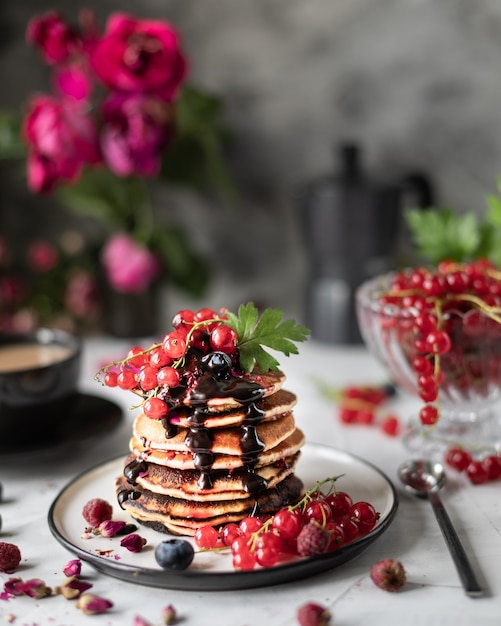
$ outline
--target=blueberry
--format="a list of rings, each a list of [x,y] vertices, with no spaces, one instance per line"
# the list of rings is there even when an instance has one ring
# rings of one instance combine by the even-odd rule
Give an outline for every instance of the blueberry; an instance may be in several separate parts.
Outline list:
[[[214,376],[218,378],[222,378],[226,376],[230,373],[232,365],[231,358],[225,353],[219,351],[215,351],[204,355],[201,360],[202,366]]]
[[[190,565],[194,557],[194,548],[188,541],[180,539],[172,539],[159,543],[155,550],[155,559],[160,566],[165,569],[169,569],[184,570]]]

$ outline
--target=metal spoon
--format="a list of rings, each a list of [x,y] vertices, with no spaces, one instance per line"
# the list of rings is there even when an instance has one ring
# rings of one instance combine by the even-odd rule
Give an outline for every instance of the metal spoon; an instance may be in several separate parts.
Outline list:
[[[442,464],[424,460],[411,460],[402,464],[398,469],[398,474],[407,491],[415,495],[425,497],[429,499],[450,553],[453,559],[466,594],[473,597],[483,596],[483,591],[478,581],[467,556],[456,532],[439,496],[439,491],[445,483],[446,477]]]

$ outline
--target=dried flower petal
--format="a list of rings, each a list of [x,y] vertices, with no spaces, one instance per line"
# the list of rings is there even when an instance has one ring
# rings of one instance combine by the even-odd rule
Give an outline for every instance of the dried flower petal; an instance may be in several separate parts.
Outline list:
[[[77,608],[81,609],[84,614],[89,615],[102,613],[113,607],[113,603],[106,599],[93,594],[87,593],[80,596],[77,601],[76,606]]]
[[[150,622],[149,622],[145,620],[141,617],[139,616],[135,616],[134,619],[133,626],[151,626]]]
[[[65,579],[61,585],[57,588],[57,592],[61,593],[66,599],[75,599],[81,596],[83,592],[84,592],[91,588],[93,585],[80,579],[75,576]]]
[[[124,521],[119,521],[105,520],[99,525],[98,530],[98,534],[104,537],[112,537],[118,534],[122,531],[126,524]]]
[[[165,607],[162,611],[162,613],[163,623],[167,626],[169,626],[175,623],[177,618],[177,613],[173,605],[169,604],[169,605]]]
[[[4,584],[4,591],[10,596],[24,595],[24,592],[20,589],[20,585],[24,581],[20,578],[14,577],[10,577]]]
[[[147,542],[146,539],[135,533],[126,536],[121,540],[120,545],[128,550],[132,552],[140,552],[144,546]]]
[[[68,577],[79,576],[81,572],[81,567],[82,565],[80,559],[75,559],[70,561],[63,567],[63,573]]]
[[[38,578],[34,578],[23,582],[20,582],[17,587],[23,594],[36,599],[41,599],[48,596],[52,595],[52,588],[48,587],[44,581]]]

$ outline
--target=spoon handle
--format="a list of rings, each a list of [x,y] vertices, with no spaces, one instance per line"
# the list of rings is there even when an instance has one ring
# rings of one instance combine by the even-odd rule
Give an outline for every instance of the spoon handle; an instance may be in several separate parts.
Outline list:
[[[429,491],[429,499],[448,548],[453,559],[465,591],[468,596],[478,596],[483,595],[483,591],[476,577],[469,560],[449,517],[437,492]]]

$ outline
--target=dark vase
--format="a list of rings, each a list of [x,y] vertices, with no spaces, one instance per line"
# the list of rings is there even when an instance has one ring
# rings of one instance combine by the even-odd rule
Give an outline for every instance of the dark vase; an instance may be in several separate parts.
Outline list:
[[[103,292],[103,323],[104,331],[110,335],[119,338],[128,338],[153,336],[157,334],[159,326],[159,288],[158,284],[154,284],[142,293],[124,293],[116,291],[109,285],[105,285]]]

